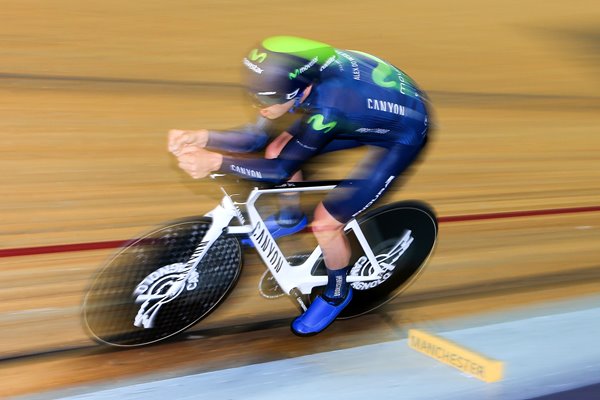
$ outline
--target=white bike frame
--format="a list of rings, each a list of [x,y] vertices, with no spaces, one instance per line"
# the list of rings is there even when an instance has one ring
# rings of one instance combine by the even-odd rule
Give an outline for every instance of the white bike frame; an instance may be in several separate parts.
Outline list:
[[[325,191],[333,189],[336,185],[327,185],[307,187],[297,187],[290,185],[290,187],[282,187],[267,189],[254,188],[249,194],[246,202],[240,203],[234,201],[230,195],[223,190],[224,196],[220,204],[205,216],[212,218],[212,224],[205,236],[187,265],[193,270],[213,243],[225,232],[231,234],[248,234],[258,253],[284,293],[290,295],[299,293],[308,295],[314,287],[326,285],[327,281],[327,275],[314,275],[310,272],[323,253],[318,245],[301,265],[291,266],[268,230],[255,206],[256,201],[264,194],[277,194],[295,192],[306,192]],[[345,232],[352,231],[370,263],[369,275],[361,276],[348,276],[348,282],[366,282],[380,279],[383,269],[373,252],[357,221],[353,219],[344,226]],[[245,206],[248,217],[248,224],[238,206]],[[234,217],[239,221],[240,226],[228,226]]]

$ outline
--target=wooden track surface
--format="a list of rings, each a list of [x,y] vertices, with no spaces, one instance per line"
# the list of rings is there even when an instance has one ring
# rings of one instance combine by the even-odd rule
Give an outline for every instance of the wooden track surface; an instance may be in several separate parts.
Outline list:
[[[91,5],[68,0],[45,2],[3,0],[0,35],[0,133],[3,137],[0,161],[0,250],[127,239],[162,221],[206,212],[219,199],[212,184],[187,178],[166,151],[166,133],[169,128],[231,127],[252,119],[252,113],[236,84],[239,57],[256,39],[272,34],[306,34],[341,47],[370,51],[402,67],[430,92],[438,125],[425,158],[404,185],[385,200],[425,199],[443,216],[600,206],[600,82],[597,74],[600,7],[593,1],[558,2],[508,1],[497,3],[463,0],[448,3],[435,0],[402,4],[392,0],[375,3],[302,1],[301,9],[315,11],[302,16],[298,3],[282,2],[149,1],[143,7],[110,0]],[[190,340],[124,352],[107,352],[89,348],[9,361],[10,357],[92,344],[80,326],[78,306],[90,275],[112,251],[104,250],[0,258],[0,358],[1,397],[148,373],[168,373],[179,369],[206,370],[399,338],[412,323],[436,324],[436,320],[459,315],[475,315],[495,310],[594,293],[600,289],[600,211],[440,224],[439,246],[424,275],[404,294],[379,313],[335,324],[322,336],[304,341],[290,335],[287,324],[296,311],[288,300],[268,301],[260,298],[255,288],[262,267],[255,256],[248,252],[242,281],[226,305],[195,330],[211,329],[204,340]],[[312,178],[341,178],[360,156],[360,150],[317,160]],[[283,240],[287,249],[294,251],[294,242]],[[242,325],[249,332],[239,333],[232,326]]]

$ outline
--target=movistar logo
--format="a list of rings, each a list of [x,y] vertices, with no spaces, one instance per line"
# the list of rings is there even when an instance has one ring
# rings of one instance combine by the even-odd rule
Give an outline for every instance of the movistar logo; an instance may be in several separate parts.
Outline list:
[[[326,133],[333,129],[337,124],[336,120],[331,122],[324,124],[324,116],[320,114],[315,114],[317,115],[314,115],[308,119],[308,124],[311,124],[312,128],[317,131],[321,131],[322,129]]]
[[[258,49],[253,49],[249,54],[248,58],[252,61],[259,62],[257,63],[261,63],[267,58],[267,54],[265,53],[259,53]]]
[[[397,68],[370,54],[356,51],[356,52],[365,56],[377,62],[377,66],[373,69],[371,77],[374,83],[379,86],[386,88],[392,88],[401,92],[402,94],[418,98],[419,94],[414,81],[409,77]]]
[[[288,74],[290,80],[294,79],[299,75],[305,72],[315,64],[317,63],[318,59],[318,57],[314,57],[309,63],[294,71],[289,73],[289,76]]]

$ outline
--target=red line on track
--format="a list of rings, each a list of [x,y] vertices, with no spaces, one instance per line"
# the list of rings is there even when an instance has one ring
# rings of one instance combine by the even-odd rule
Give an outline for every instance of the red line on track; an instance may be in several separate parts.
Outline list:
[[[122,245],[126,241],[106,241],[102,242],[95,242],[81,243],[57,245],[24,248],[0,249],[0,258],[18,256],[35,255],[56,253],[71,252],[117,248]]]
[[[500,219],[541,216],[548,215],[571,214],[590,212],[600,212],[600,206],[591,206],[587,207],[570,208],[554,209],[530,210],[507,212],[450,216],[437,218],[439,223],[445,223]],[[125,240],[118,240],[114,241],[94,242],[57,245],[24,248],[0,249],[0,258],[57,253],[107,249],[112,249],[117,248],[126,242]]]
[[[482,214],[462,215],[443,217],[438,217],[438,222],[442,223],[451,222],[459,222],[479,220],[485,220],[500,219],[524,217],[539,216],[548,215],[569,214],[600,211],[600,206],[591,206],[589,207],[568,208],[558,209],[526,210],[522,211],[505,212]]]

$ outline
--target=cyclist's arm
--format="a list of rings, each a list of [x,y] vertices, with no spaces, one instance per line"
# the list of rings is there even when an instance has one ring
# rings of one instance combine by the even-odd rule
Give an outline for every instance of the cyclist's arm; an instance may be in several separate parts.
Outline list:
[[[206,145],[206,149],[213,150],[231,152],[253,152],[261,150],[265,147],[268,141],[269,137],[266,131],[267,125],[267,120],[260,117],[256,124],[248,124],[236,129],[228,130],[209,130],[208,140]]]
[[[278,183],[282,183],[288,180],[301,166],[306,161],[315,155],[319,153],[324,146],[331,141],[333,132],[324,133],[323,131],[316,131],[307,123],[305,117],[300,124],[294,124],[289,130],[295,133],[294,137],[285,145],[277,158],[273,159],[258,159],[224,156],[220,169],[221,172],[236,175],[248,179],[259,181]]]

